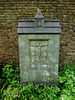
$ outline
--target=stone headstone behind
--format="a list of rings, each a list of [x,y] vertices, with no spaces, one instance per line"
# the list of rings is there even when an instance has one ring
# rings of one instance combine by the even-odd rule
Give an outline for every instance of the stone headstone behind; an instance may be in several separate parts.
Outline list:
[[[40,11],[38,11],[36,16],[35,16],[33,20],[19,20],[18,31],[19,47],[19,53],[20,69],[20,81],[22,85],[25,85],[29,83],[29,82],[33,82],[35,84],[44,83],[48,83],[48,79],[46,78],[49,77],[53,80],[49,82],[51,84],[55,84],[57,83],[58,73],[59,56],[59,46],[60,34],[61,32],[60,27],[59,20],[44,20],[44,16],[43,18]],[[39,17],[38,15],[39,13]]]

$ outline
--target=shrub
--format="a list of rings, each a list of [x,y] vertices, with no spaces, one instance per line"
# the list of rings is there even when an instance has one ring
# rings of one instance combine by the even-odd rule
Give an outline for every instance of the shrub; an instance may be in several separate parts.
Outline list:
[[[33,83],[29,83],[27,86],[23,86],[20,84],[19,83],[19,70],[18,68],[14,68],[15,64],[14,63],[14,58],[10,65],[6,65],[3,69],[3,75],[1,76],[6,77],[5,83],[2,88],[0,92],[1,93],[1,97],[0,99],[3,100],[75,100],[75,94],[74,96],[75,92],[75,72],[74,68],[75,70],[75,65],[70,66],[69,62],[68,64],[67,62],[65,66],[64,65],[64,70],[59,73],[58,80],[58,84],[60,84],[60,87],[56,86],[48,86],[47,84],[47,87],[45,83],[43,87],[42,84],[38,85],[35,85],[34,87]],[[7,86],[5,89],[6,84]]]
[[[15,60],[13,58],[12,61],[10,65],[7,65],[2,68],[3,73],[2,76],[2,80],[7,84],[9,84],[15,80],[18,80],[19,78],[19,74],[18,76],[19,72],[19,68],[17,67],[16,69],[15,65],[16,67]]]
[[[61,87],[61,98],[64,98],[64,100],[75,100],[75,65],[70,66],[69,62],[65,64],[67,65],[64,66],[64,70],[59,73],[59,78],[58,76],[59,79],[58,80],[61,86],[60,89]]]

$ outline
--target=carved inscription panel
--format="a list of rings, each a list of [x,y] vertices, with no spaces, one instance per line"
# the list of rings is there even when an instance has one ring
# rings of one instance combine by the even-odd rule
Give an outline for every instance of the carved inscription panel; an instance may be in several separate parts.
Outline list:
[[[42,69],[40,68],[46,68],[47,66],[47,53],[48,41],[46,41],[48,40],[44,41],[39,40],[41,41],[36,41],[32,40],[34,41],[30,41],[30,54],[31,64],[31,68],[34,69],[40,69],[38,68]]]

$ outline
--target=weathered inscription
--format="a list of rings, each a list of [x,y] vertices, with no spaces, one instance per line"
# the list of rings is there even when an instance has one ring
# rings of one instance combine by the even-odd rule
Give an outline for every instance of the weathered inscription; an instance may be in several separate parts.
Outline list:
[[[42,68],[46,68],[47,66],[47,53],[48,41],[47,40],[45,41],[30,41],[30,51],[31,63],[31,67],[32,69],[36,69],[37,67],[37,69]]]

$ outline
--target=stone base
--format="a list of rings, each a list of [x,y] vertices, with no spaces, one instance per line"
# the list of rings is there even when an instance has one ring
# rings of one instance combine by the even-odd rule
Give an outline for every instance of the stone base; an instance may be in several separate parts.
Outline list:
[[[52,81],[50,82],[36,82],[30,81],[32,82],[26,82],[22,83],[20,82],[21,85],[25,86],[29,84],[29,83],[33,83],[34,86],[37,85],[43,86],[45,83],[47,87],[47,84],[49,86],[53,85],[57,85],[57,82]]]

